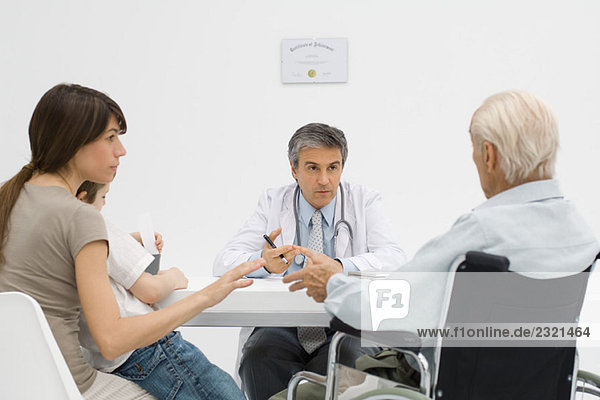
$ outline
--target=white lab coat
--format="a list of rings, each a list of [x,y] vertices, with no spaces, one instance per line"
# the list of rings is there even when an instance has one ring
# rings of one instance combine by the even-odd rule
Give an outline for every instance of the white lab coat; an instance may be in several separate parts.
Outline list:
[[[347,228],[341,227],[335,245],[335,258],[349,258],[360,271],[379,270],[394,270],[407,261],[405,253],[396,242],[391,222],[384,214],[381,196],[375,191],[365,186],[342,182],[345,194],[345,218],[352,228],[354,237],[351,242]],[[296,226],[293,207],[293,198],[296,183],[282,187],[267,189],[260,198],[255,212],[240,230],[216,256],[213,267],[214,276],[220,276],[234,267],[248,260],[255,253],[263,249],[264,243],[263,234],[267,234],[281,226],[283,231],[275,241],[276,246],[294,244]],[[341,197],[338,190],[335,212],[335,223],[341,219]]]

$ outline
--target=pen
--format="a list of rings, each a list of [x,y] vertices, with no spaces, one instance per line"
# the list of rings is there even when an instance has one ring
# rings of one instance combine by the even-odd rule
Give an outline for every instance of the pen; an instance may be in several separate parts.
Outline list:
[[[276,248],[276,246],[273,242],[268,235],[264,234],[263,236],[267,243],[274,249]],[[279,256],[284,262],[284,263],[289,265],[289,263],[285,257],[282,255],[284,254],[280,254]]]

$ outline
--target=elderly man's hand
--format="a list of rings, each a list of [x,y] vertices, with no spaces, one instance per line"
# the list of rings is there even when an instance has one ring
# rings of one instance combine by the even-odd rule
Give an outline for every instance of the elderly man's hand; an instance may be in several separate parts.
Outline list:
[[[329,278],[334,274],[343,272],[343,267],[341,263],[332,259],[324,254],[315,252],[307,248],[293,245],[294,249],[301,251],[307,258],[307,263],[301,270],[284,276],[283,283],[289,283],[294,282],[289,288],[290,291],[296,291],[306,288],[308,296],[313,297],[316,302],[323,302],[327,296],[326,287]]]

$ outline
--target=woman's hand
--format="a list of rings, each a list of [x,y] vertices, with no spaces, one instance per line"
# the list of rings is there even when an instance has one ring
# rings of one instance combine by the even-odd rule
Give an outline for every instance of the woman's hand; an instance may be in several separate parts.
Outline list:
[[[235,289],[247,287],[253,283],[253,279],[247,278],[243,278],[247,275],[265,265],[265,260],[261,258],[256,260],[245,262],[239,265],[226,273],[216,281],[198,292],[205,298],[207,308],[215,305],[222,301],[226,297]]]

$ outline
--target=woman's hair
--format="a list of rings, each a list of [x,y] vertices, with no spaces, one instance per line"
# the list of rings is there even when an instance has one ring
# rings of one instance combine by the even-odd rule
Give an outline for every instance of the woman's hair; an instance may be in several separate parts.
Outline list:
[[[0,267],[5,261],[3,251],[8,235],[10,214],[25,183],[33,176],[34,172],[45,173],[54,173],[64,171],[69,162],[81,147],[95,141],[105,130],[112,115],[118,120],[121,135],[126,132],[126,120],[118,104],[106,95],[93,89],[73,84],[59,84],[45,93],[39,101],[32,115],[29,127],[29,136],[31,152],[31,161],[26,165],[13,177],[0,187]]]
[[[84,181],[79,187],[76,192],[76,196],[79,196],[80,193],[85,192],[85,194],[82,199],[86,203],[92,204],[95,202],[98,191],[103,188],[107,184],[102,184],[89,181]]]
[[[488,141],[494,145],[500,155],[499,165],[508,184],[513,185],[519,184],[532,175],[540,180],[550,178],[554,175],[556,157],[559,144],[558,125],[552,109],[542,100],[530,93],[518,90],[513,90],[499,93],[489,97],[475,113],[472,119],[470,130],[474,144],[481,151],[484,141]]]

